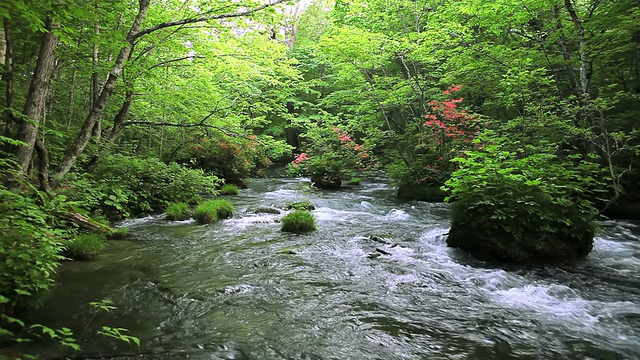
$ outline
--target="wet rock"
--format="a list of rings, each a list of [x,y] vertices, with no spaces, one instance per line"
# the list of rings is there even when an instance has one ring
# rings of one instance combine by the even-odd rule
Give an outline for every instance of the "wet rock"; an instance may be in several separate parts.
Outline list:
[[[586,257],[592,249],[594,234],[590,228],[574,228],[555,233],[542,232],[529,234],[521,239],[516,239],[510,234],[496,229],[490,233],[480,227],[477,222],[473,221],[462,223],[454,221],[446,241],[446,246],[463,249],[479,260],[514,263],[554,263]]]
[[[439,186],[413,185],[400,185],[398,189],[397,196],[398,198],[408,200],[413,200],[429,202],[443,202],[447,194],[441,190]]]
[[[379,253],[383,255],[391,255],[391,253],[380,248],[376,248],[375,250]]]
[[[280,252],[281,254],[292,255],[296,255],[297,253],[298,252],[294,249],[285,249]]]
[[[330,174],[323,174],[319,175],[311,175],[311,181],[313,184],[313,186],[319,189],[335,190],[339,189],[342,185],[342,180],[338,177],[334,175]]]
[[[259,207],[247,210],[248,213],[261,214],[275,214],[277,215],[282,214],[283,211],[281,209],[271,206],[262,206],[264,207]]]
[[[315,210],[315,206],[312,202],[308,200],[303,200],[305,201],[296,202],[287,204],[285,207],[286,210],[305,210],[310,211]]]
[[[366,256],[370,259],[375,259],[383,255],[380,253],[371,253]]]
[[[367,239],[383,244],[388,245],[392,244],[392,240],[390,237],[374,235],[372,235],[367,238]]]

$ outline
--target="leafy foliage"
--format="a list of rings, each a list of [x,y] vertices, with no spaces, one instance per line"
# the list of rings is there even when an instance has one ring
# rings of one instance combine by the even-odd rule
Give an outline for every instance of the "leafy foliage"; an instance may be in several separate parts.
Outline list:
[[[153,158],[142,159],[137,157],[120,155],[109,155],[99,163],[91,176],[80,176],[70,180],[64,193],[69,195],[70,199],[77,201],[85,208],[93,210],[101,209],[110,216],[125,216],[147,212],[159,212],[164,210],[169,203],[178,201],[197,202],[202,194],[216,194],[215,188],[222,182],[216,177],[207,175],[200,169],[189,169],[175,163],[165,164],[157,159]],[[84,192],[77,192],[81,187]]]

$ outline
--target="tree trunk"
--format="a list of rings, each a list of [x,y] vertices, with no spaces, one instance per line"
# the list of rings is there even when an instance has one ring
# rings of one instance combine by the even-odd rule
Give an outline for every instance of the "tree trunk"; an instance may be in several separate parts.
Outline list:
[[[45,107],[46,98],[48,93],[49,82],[53,68],[54,58],[54,54],[58,43],[59,37],[53,33],[53,22],[51,18],[46,19],[46,31],[42,36],[37,63],[31,81],[23,113],[26,118],[21,121],[16,139],[25,143],[17,147],[16,152],[18,167],[18,177],[25,177],[33,152],[38,131],[38,127]]]
[[[41,190],[42,190],[48,194],[50,194],[52,189],[51,188],[49,178],[49,156],[48,151],[44,142],[42,138],[37,138],[35,145],[39,161],[39,181]]]
[[[13,106],[13,93],[14,71],[14,65],[13,46],[10,35],[10,26],[9,19],[4,19],[3,30],[3,38],[5,46],[5,56],[1,59],[6,66],[6,92],[5,97],[6,103],[5,105],[9,112]],[[4,128],[0,134],[3,134],[8,137],[12,137],[13,117],[6,113]]]
[[[78,135],[75,140],[66,151],[64,157],[58,166],[55,175],[56,179],[60,179],[67,174],[76,161],[78,156],[83,152],[91,137],[96,122],[101,115],[110,97],[113,92],[117,81],[123,69],[125,61],[129,56],[132,50],[136,35],[140,29],[150,4],[150,0],[139,0],[139,10],[135,20],[127,36],[127,42],[121,49],[116,59],[115,64],[106,81],[103,86],[97,101],[95,101]]]

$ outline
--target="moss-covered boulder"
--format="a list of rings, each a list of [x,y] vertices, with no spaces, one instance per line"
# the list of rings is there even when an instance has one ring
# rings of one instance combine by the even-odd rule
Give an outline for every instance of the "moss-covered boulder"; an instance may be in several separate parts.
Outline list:
[[[450,231],[446,240],[447,246],[463,249],[479,260],[515,263],[553,263],[582,258],[588,255],[593,248],[594,231],[590,224],[586,223],[581,226],[572,225],[568,226],[560,220],[550,225],[546,231],[539,228],[535,230],[520,232],[516,235],[505,231],[503,226],[497,226],[498,221],[490,218],[491,212],[486,209],[481,213],[469,212],[465,209],[460,209],[465,205],[455,204],[452,210],[452,223]],[[493,221],[496,226],[491,226],[487,223]]]
[[[419,185],[400,185],[398,188],[397,197],[401,199],[410,200],[424,201],[429,202],[443,202],[447,194],[441,190],[439,186],[435,186]]]

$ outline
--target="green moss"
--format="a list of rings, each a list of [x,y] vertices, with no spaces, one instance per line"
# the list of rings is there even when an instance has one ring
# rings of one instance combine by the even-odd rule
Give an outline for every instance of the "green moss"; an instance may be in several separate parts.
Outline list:
[[[222,195],[237,195],[239,194],[239,190],[238,186],[231,184],[229,184],[222,187],[219,192]]]
[[[282,217],[282,226],[281,230],[287,232],[300,233],[309,232],[317,230],[316,220],[315,219],[311,212],[304,210],[297,210]]]
[[[305,210],[310,211],[315,209],[315,205],[310,201],[308,200],[304,200],[304,201],[287,204],[285,207],[286,210]]]
[[[65,253],[68,257],[79,260],[85,260],[102,252],[108,247],[107,243],[100,235],[94,234],[81,234],[66,243],[66,249]]]
[[[191,210],[188,204],[183,202],[178,203],[174,203],[170,204],[166,210],[167,219],[177,221],[186,220],[191,217]]]
[[[128,236],[129,232],[128,228],[124,228],[112,229],[106,234],[106,238],[108,239],[115,240],[119,240],[123,239]]]
[[[353,178],[347,182],[347,185],[353,185],[357,186],[361,184],[362,181],[361,178]]]
[[[197,207],[194,212],[194,217],[198,222],[203,223],[208,223],[214,221],[218,219],[230,218],[233,214],[234,210],[232,203],[226,200],[209,200],[204,202]]]

